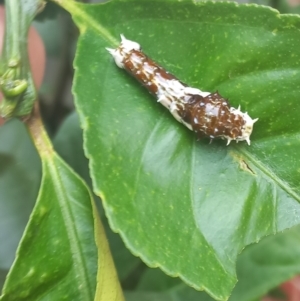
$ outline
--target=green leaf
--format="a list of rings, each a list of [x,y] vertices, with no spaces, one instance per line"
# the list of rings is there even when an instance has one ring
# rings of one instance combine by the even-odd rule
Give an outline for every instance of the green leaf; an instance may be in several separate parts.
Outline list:
[[[247,247],[238,258],[237,265],[237,275],[239,280],[228,301],[248,301],[259,300],[270,291],[282,283],[292,278],[300,273],[300,243],[299,226],[297,226],[278,234],[267,237],[263,239],[257,244],[253,244]],[[147,269],[141,278],[138,285],[137,290],[145,294],[148,292],[161,292],[166,296],[175,300],[193,301],[212,300],[204,292],[197,292],[186,286],[177,278],[172,278],[163,274],[157,269]],[[130,297],[135,296],[135,294],[130,294]]]
[[[37,202],[18,249],[16,259],[7,277],[0,300],[82,300],[113,301],[124,301],[105,235],[89,190],[85,184],[54,151],[40,119],[38,110],[36,109],[30,119],[26,122],[31,135],[42,161],[43,173],[42,181]]]
[[[84,155],[83,147],[82,130],[80,127],[77,113],[72,113],[65,120],[54,139],[54,146],[56,150],[63,159],[84,179],[86,183],[90,184],[91,180],[90,179],[88,167],[88,161]],[[95,197],[96,204],[109,242],[112,254],[118,273],[120,281],[125,280],[133,271],[140,264],[140,260],[129,252],[120,238],[120,236],[112,232],[109,226],[99,199]]]
[[[170,300],[174,301],[178,300],[187,301],[211,301],[213,300],[209,295],[204,292],[200,292],[193,289],[185,284],[178,278],[172,278],[168,276],[163,273],[158,269],[147,269],[143,275],[138,285],[137,289],[137,293],[143,293],[145,294],[151,292],[156,293],[160,292],[165,295],[166,300]],[[145,300],[141,298],[140,300]]]
[[[276,235],[265,238],[258,244],[252,245],[246,248],[238,258],[237,264],[238,282],[232,293],[230,300],[251,301],[264,295],[271,289],[295,275],[300,273],[300,268],[298,260],[300,258],[298,244],[300,241],[298,233],[300,228],[296,227],[292,229]],[[79,126],[78,114],[72,113],[61,126],[57,135],[54,140],[54,144],[56,149],[59,153],[86,181],[89,180],[88,174],[87,161],[83,154],[82,143],[82,131]],[[189,288],[185,287],[178,278],[169,277],[162,273],[157,269],[147,269],[141,278],[137,288],[140,292],[138,293],[127,293],[127,299],[140,297],[141,292],[149,298],[158,297],[158,294],[147,295],[146,291],[164,292],[163,297],[170,295],[174,298],[178,298],[179,294],[190,295],[196,300],[199,301],[200,296],[204,298],[210,298],[202,292],[192,294]],[[124,279],[136,264],[137,257],[129,256],[125,247],[121,243],[116,235],[112,234],[105,220],[103,220],[114,259],[119,275],[120,279]]]
[[[75,65],[76,75],[74,90],[85,137],[85,151],[90,160],[91,175],[96,193],[101,196],[112,228],[121,234],[127,246],[150,266],[158,266],[170,275],[179,276],[188,284],[200,290],[204,289],[215,299],[226,300],[236,282],[235,262],[238,254],[245,246],[266,236],[300,223],[299,190],[300,169],[298,156],[300,131],[298,126],[300,65],[300,17],[295,15],[282,15],[270,8],[253,5],[237,5],[233,3],[204,3],[149,1],[114,1],[100,5],[87,6],[61,0],[62,5],[71,12],[81,32]],[[224,141],[215,142],[210,146],[206,140],[197,142],[194,135],[180,124],[137,83],[122,70],[116,67],[105,47],[115,47],[120,33],[140,43],[147,54],[185,82],[204,91],[216,91],[228,98],[235,108],[239,105],[254,118],[258,117],[259,121],[255,124],[251,148],[243,143],[226,147]]]
[[[42,158],[43,174],[41,186],[37,202],[18,250],[16,259],[5,284],[1,301],[26,299],[27,300],[92,300],[95,293],[97,265],[97,250],[94,240],[94,228],[90,193],[82,181],[56,154],[52,153]]]
[[[95,297],[94,301],[125,301],[118,278],[108,244],[105,234],[104,229],[98,216],[95,206],[93,206],[95,219],[95,225],[96,241],[99,252],[99,263],[97,278],[97,288]]]
[[[270,237],[265,238],[258,244],[251,245],[245,249],[239,258],[237,265],[238,278],[239,280],[229,300],[232,301],[251,301],[266,294],[272,289],[283,282],[288,280],[300,273],[300,235],[299,233],[300,227],[298,226],[291,229]]]
[[[0,212],[0,268],[9,269],[14,259],[17,246],[20,240],[25,227],[27,223],[37,195],[40,182],[40,161],[24,125],[19,120],[11,120],[0,127]]]
[[[276,286],[300,273],[299,257],[299,226],[279,234],[265,238],[259,243],[247,247],[239,257],[237,264],[238,282],[231,295],[229,301],[250,301],[259,300]],[[174,300],[183,300],[187,301],[187,295],[193,300],[211,300],[208,296],[200,292],[193,292],[187,287],[181,284],[178,279],[165,276],[156,269],[148,269],[144,274],[139,283],[138,288],[139,292],[143,291],[143,295],[147,295],[147,292],[163,292],[164,297],[175,298]],[[138,293],[125,294],[129,300],[136,298]],[[179,298],[184,295],[183,299]]]

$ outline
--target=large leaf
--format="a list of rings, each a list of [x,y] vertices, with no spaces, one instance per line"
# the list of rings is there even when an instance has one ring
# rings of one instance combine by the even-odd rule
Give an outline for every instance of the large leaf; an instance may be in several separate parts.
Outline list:
[[[253,244],[249,246],[238,256],[237,269],[238,282],[229,299],[231,301],[248,301],[259,300],[271,290],[283,282],[291,278],[300,273],[300,241],[299,226],[297,226],[278,234],[266,237],[257,244]],[[176,278],[169,277],[163,274],[157,269],[148,269],[142,276],[137,288],[138,291],[143,291],[144,295],[148,292],[163,292],[164,296],[175,300],[194,301],[211,300],[208,295],[202,292],[197,292],[185,285]],[[130,298],[136,294],[129,294]]]
[[[231,295],[230,301],[251,301],[266,294],[270,290],[281,283],[300,273],[299,234],[299,226],[273,236],[266,237],[257,244],[250,245],[238,256],[237,269],[238,282]],[[209,299],[206,294],[194,291],[186,286],[177,278],[168,277],[157,269],[146,269],[139,281],[137,288],[140,292],[126,294],[126,299],[130,300],[136,298],[143,300],[146,298],[151,298],[155,300],[159,298],[172,298],[176,300],[182,295],[184,295],[183,301],[187,301],[187,295],[192,300],[203,300]],[[66,161],[80,174],[85,177],[85,180],[89,180],[87,170],[87,159],[83,156],[82,141],[82,131],[79,127],[79,123],[77,114],[71,114],[62,125],[54,141],[56,148]],[[106,226],[106,230],[120,279],[124,279],[128,274],[136,265],[137,258],[128,255],[127,251],[124,246],[120,243],[117,236],[112,234]],[[162,293],[150,294],[149,291]],[[104,225],[107,226],[106,220],[104,219]]]
[[[81,32],[75,65],[76,77],[74,89],[77,105],[85,135],[85,151],[90,160],[91,171],[96,193],[102,197],[112,228],[120,233],[129,248],[151,266],[158,266],[170,275],[179,276],[187,283],[198,289],[204,289],[216,299],[227,299],[236,281],[235,263],[237,255],[245,245],[258,240],[263,236],[285,229],[299,223],[300,219],[299,173],[298,152],[300,144],[300,130],[298,126],[300,65],[300,17],[292,15],[282,16],[276,11],[269,8],[250,5],[239,6],[233,3],[205,3],[149,1],[114,1],[96,6],[87,6],[67,1],[59,2],[71,12]],[[215,142],[210,146],[206,140],[197,142],[194,135],[177,122],[137,83],[124,72],[116,67],[104,47],[114,47],[120,33],[133,40],[137,40],[148,54],[185,82],[206,91],[218,91],[236,107],[240,104],[254,118],[260,118],[254,129],[251,148],[243,143],[226,147],[224,141]]]

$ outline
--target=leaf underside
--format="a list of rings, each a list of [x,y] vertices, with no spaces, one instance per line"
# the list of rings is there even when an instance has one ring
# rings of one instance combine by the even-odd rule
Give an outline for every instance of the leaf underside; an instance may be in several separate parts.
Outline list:
[[[300,220],[299,190],[300,170],[298,156],[300,132],[298,121],[300,86],[300,17],[295,15],[279,15],[277,11],[257,5],[237,5],[233,3],[208,3],[137,1],[124,2],[114,1],[105,4],[89,6],[74,4],[72,14],[81,31],[75,64],[76,76],[74,91],[84,133],[86,154],[89,158],[94,187],[97,194],[101,196],[112,228],[120,233],[127,246],[150,266],[158,266],[170,275],[179,276],[187,283],[196,289],[205,290],[216,299],[226,300],[236,282],[235,264],[237,255],[245,246],[266,236],[296,225]],[[241,105],[243,111],[248,111],[251,117],[260,119],[255,125],[250,148],[244,142],[226,147],[224,141],[215,141],[209,145],[207,140],[196,141],[194,134],[175,121],[169,113],[138,83],[115,65],[104,47],[113,47],[120,33],[141,44],[145,53],[190,86],[213,92],[217,90],[235,107]]]

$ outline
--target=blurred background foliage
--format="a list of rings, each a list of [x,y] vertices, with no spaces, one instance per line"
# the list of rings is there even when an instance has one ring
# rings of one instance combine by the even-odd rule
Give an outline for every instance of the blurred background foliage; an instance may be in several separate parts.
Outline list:
[[[79,33],[71,19],[70,15],[53,3],[47,2],[45,9],[36,19],[33,25],[41,36],[45,46],[47,59],[44,80],[39,92],[40,105],[45,125],[57,151],[68,164],[91,186],[91,181],[88,170],[88,162],[84,155],[82,147],[82,135],[77,114],[74,110],[73,98],[71,91],[74,70],[72,64],[75,55],[77,38]],[[0,189],[1,193],[0,206],[0,290],[4,282],[5,277],[14,259],[14,254],[33,207],[38,191],[41,173],[41,168],[38,156],[22,123],[16,120],[10,120],[0,127]],[[285,294],[276,288],[278,283],[270,281],[262,287],[258,287],[253,279],[259,279],[266,276],[265,269],[270,273],[282,273],[282,282],[300,272],[300,260],[294,256],[297,252],[300,256],[300,238],[298,228],[277,235],[263,239],[259,244],[248,246],[239,257],[237,267],[239,282],[230,300],[261,300],[260,296],[268,293],[275,296],[278,300],[287,300]],[[198,292],[184,284],[180,279],[168,277],[158,269],[150,269],[138,258],[133,256],[126,248],[118,235],[111,231],[102,208],[100,200],[95,196],[96,201],[104,224],[121,283],[126,293],[126,300],[163,301],[174,300],[181,301],[207,301],[212,300],[208,295],[202,292]],[[254,3],[273,7],[284,14],[300,14],[300,0],[240,0],[239,3]],[[279,264],[280,271],[270,262],[269,254],[276,257],[270,250],[275,248],[279,251],[283,249],[294,250],[291,254],[286,252],[284,258],[285,266],[290,267],[286,270]],[[81,1],[87,3],[95,3],[101,1]],[[294,268],[290,269],[291,264]]]

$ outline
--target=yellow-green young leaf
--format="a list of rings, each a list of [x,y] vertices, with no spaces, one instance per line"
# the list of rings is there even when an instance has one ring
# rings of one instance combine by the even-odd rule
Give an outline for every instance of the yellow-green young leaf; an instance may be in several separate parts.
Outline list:
[[[238,253],[247,245],[266,236],[300,223],[300,165],[299,161],[300,137],[299,119],[300,101],[300,17],[296,15],[282,15],[270,8],[254,5],[238,5],[234,3],[142,1],[113,1],[98,5],[88,5],[62,0],[60,4],[70,11],[81,32],[75,64],[76,74],[74,89],[76,104],[84,131],[86,153],[90,160],[91,173],[95,191],[102,197],[108,218],[113,229],[121,234],[127,246],[150,266],[158,266],[170,275],[180,276],[186,283],[198,289],[204,289],[216,299],[224,300],[228,298],[236,282],[235,264]],[[196,141],[195,135],[180,124],[138,83],[115,65],[105,47],[116,47],[121,33],[130,39],[139,42],[147,54],[184,82],[206,91],[218,91],[236,107],[240,106],[254,118],[260,118],[254,128],[251,147],[242,142],[226,147],[224,140],[208,144],[208,140]]]
[[[95,213],[95,225],[96,243],[99,250],[98,270],[97,281],[97,288],[95,297],[95,301],[124,301],[123,295],[115,268],[103,227],[99,218],[96,207],[93,202],[93,209]]]

